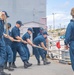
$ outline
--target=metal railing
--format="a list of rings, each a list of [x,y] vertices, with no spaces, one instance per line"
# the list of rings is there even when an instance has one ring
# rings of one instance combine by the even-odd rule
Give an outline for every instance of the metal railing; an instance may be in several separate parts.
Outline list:
[[[65,50],[64,47],[64,43],[61,43],[65,41],[64,40],[60,40],[61,41],[58,40],[55,40],[55,41],[51,41],[52,45],[49,43],[49,50],[52,52],[48,52],[48,54],[50,58],[50,59],[54,59],[55,61],[55,59],[59,61],[61,63],[65,63],[66,64],[71,63],[70,59],[69,50]],[[58,42],[60,42],[60,46],[62,47],[58,49],[56,46],[56,42],[60,41]]]

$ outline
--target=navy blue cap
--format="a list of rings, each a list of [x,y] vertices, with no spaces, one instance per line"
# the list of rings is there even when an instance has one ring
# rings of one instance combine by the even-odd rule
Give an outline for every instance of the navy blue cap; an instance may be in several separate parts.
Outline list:
[[[16,24],[19,24],[21,27],[23,25],[21,21],[17,21]]]
[[[44,36],[45,34],[48,35],[46,31],[44,31],[43,34]]]
[[[6,24],[10,27],[11,27],[11,24],[9,23]]]
[[[45,30],[41,27],[40,30],[41,31]]]
[[[4,12],[7,18],[9,17],[6,11],[1,11]]]
[[[34,32],[32,28],[28,28],[28,30],[32,32],[33,34]]]

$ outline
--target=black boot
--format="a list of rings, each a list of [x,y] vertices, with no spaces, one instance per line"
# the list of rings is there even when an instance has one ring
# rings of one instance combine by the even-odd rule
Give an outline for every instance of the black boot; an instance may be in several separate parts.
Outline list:
[[[3,71],[3,67],[0,67],[0,75],[10,75],[12,74],[8,74]]]
[[[14,70],[11,64],[11,62],[9,62],[9,66],[8,69],[9,71],[13,71]]]
[[[28,68],[28,65],[27,67],[26,62],[24,62],[24,68]]]
[[[4,69],[8,69],[7,64],[7,62],[5,62],[4,67]]]
[[[40,65],[40,60],[36,61],[38,62],[37,65]]]
[[[29,63],[27,60],[27,62],[31,67],[32,65],[32,63]]]
[[[27,68],[31,66],[31,65],[26,62],[28,61],[24,61],[24,68]]]
[[[43,65],[46,65],[46,60],[44,58],[43,63]]]
[[[13,68],[17,68],[17,67],[13,61],[12,66]]]
[[[51,62],[46,62],[46,64],[51,64]]]
[[[45,65],[50,64],[52,62],[47,62],[45,58],[43,61],[44,66]]]

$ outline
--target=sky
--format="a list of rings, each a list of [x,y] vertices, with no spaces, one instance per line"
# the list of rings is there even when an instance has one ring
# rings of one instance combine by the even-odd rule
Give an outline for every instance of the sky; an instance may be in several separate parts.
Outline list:
[[[54,28],[61,28],[65,27],[65,29],[70,21],[71,17],[70,12],[72,7],[73,9],[74,5],[74,0],[47,0],[47,25],[49,29],[51,25],[52,28],[56,27]],[[54,12],[54,15],[53,14]],[[54,19],[53,18],[54,16]],[[53,22],[54,21],[54,24]]]

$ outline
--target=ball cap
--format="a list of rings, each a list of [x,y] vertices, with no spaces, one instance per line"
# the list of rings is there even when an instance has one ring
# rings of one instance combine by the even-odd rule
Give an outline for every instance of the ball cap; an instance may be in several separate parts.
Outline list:
[[[8,26],[11,27],[11,23],[7,23]]]
[[[41,27],[40,26],[40,31],[41,31],[45,30]]]
[[[46,31],[45,32],[44,30],[43,35],[48,35]]]
[[[28,30],[32,32],[33,34],[34,32],[32,28],[28,28]]]
[[[7,18],[9,17],[6,11],[1,11],[4,12]]]
[[[19,24],[21,27],[23,25],[21,21],[17,21],[16,24]]]

